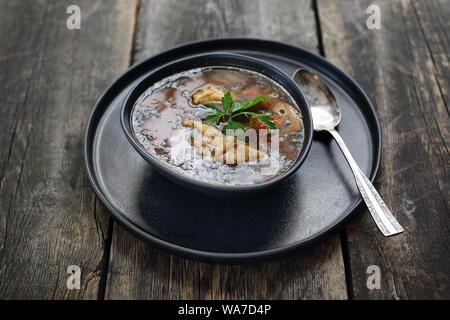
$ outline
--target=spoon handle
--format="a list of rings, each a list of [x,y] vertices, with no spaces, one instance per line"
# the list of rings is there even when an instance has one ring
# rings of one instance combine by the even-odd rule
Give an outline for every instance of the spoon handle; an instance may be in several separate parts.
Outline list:
[[[391,236],[403,232],[403,229],[392,214],[383,201],[373,185],[360,169],[359,167],[353,158],[342,138],[336,130],[332,129],[328,131],[330,132],[340,147],[352,170],[359,190],[372,216],[380,231],[386,236]]]

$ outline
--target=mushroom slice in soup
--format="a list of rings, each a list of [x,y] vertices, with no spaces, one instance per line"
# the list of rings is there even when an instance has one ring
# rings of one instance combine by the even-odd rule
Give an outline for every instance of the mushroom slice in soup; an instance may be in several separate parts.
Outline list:
[[[261,108],[271,110],[278,118],[282,120],[282,123],[288,123],[280,128],[280,133],[282,134],[299,131],[302,129],[302,123],[301,123],[299,111],[289,104],[283,101],[271,100],[261,101],[260,104]]]
[[[230,164],[236,164],[246,162],[252,162],[265,157],[265,153],[253,148],[248,144],[238,140],[231,136],[225,136],[216,128],[212,126],[200,123],[201,122],[188,119],[182,121],[182,126],[196,129],[200,135],[195,136],[193,140],[193,145],[199,154],[204,155],[211,154],[214,161]]]
[[[194,104],[204,104],[208,102],[217,101],[221,101],[222,97],[226,94],[223,90],[216,86],[210,86],[210,87],[196,91],[192,96],[192,100]]]
[[[204,104],[210,102],[220,102],[224,96],[226,92],[218,87],[216,86],[210,86],[206,88],[198,90],[192,95],[192,100],[194,104]],[[235,94],[231,92],[232,97],[235,98]]]

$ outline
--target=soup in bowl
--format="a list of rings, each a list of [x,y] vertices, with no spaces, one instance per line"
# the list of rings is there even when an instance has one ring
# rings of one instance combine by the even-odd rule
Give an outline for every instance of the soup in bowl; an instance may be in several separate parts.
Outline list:
[[[230,54],[208,54],[179,60],[164,66],[141,78],[130,91],[123,104],[121,115],[121,124],[128,139],[141,156],[158,170],[176,182],[207,193],[220,194],[241,194],[247,191],[261,190],[279,183],[294,173],[300,166],[308,153],[312,138],[312,123],[309,108],[305,98],[298,86],[281,70],[263,61],[245,56]]]

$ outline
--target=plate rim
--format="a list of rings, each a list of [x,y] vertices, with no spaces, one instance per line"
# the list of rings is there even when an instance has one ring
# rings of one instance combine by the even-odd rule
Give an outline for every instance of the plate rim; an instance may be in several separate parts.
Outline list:
[[[331,70],[325,74],[338,83],[346,82],[348,87],[354,87],[363,101],[373,121],[375,132],[370,131],[375,140],[375,144],[372,169],[368,178],[373,182],[379,169],[382,149],[381,130],[378,118],[374,107],[366,93],[353,78],[335,65],[321,56],[301,47],[274,40],[257,38],[228,37],[226,38],[212,38],[184,43],[146,58],[131,66],[117,77],[103,92],[97,100],[89,116],[85,130],[84,143],[84,160],[89,182],[96,195],[107,209],[112,217],[134,235],[143,240],[159,248],[174,254],[190,259],[216,263],[251,263],[271,260],[288,254],[315,243],[336,229],[343,226],[345,221],[351,217],[363,200],[361,196],[332,223],[318,232],[302,240],[276,248],[251,252],[233,253],[205,251],[190,248],[168,242],[146,232],[127,219],[111,205],[104,195],[97,180],[94,167],[91,163],[92,143],[96,132],[94,123],[98,124],[101,116],[96,120],[99,112],[102,116],[107,109],[99,111],[112,93],[117,85],[124,81],[140,68],[149,62],[187,48],[191,49],[208,44],[220,42],[226,43],[252,42],[261,45],[271,45],[294,51],[298,51],[315,61],[314,66],[322,65],[321,70]],[[219,51],[214,50],[214,46],[210,45],[214,53]],[[235,49],[231,48],[228,52]]]

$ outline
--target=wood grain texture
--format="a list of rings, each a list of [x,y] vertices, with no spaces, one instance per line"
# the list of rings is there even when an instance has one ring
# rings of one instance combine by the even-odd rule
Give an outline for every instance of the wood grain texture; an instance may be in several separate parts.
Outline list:
[[[26,2],[1,0],[0,5],[0,91],[2,98],[0,109],[0,149],[0,172],[1,176],[0,197],[0,299],[98,299],[101,278],[104,274],[105,240],[108,231],[109,218],[101,209],[95,210],[96,200],[86,177],[83,156],[83,144],[86,122],[93,104],[110,81],[128,66],[135,15],[135,10],[129,1],[110,2],[94,1],[76,1],[81,9],[81,30],[69,30],[66,26],[66,9],[72,1],[32,1]],[[66,286],[67,275],[66,271],[69,264],[82,267],[81,290],[68,290]]]
[[[366,209],[347,228],[348,247],[351,275],[352,297],[358,299],[441,299],[450,297],[450,262],[449,167],[449,131],[450,125],[448,105],[449,65],[448,59],[450,6],[448,1],[411,1],[407,0],[387,1],[343,1],[319,0],[318,5],[325,55],[359,82],[369,95],[376,107],[382,129],[383,151],[381,166],[376,185],[381,195],[405,229],[403,234],[388,239],[379,234]],[[381,30],[370,30],[366,27],[367,7],[372,4],[380,5],[381,13]],[[366,285],[366,270],[369,265],[378,265],[381,269],[381,289],[369,290]]]
[[[301,253],[273,262],[254,265],[213,265],[188,260],[174,256],[153,248],[136,239],[115,223],[112,243],[106,294],[106,299],[306,299],[347,299],[344,266],[339,236],[333,235],[321,243]],[[196,1],[154,0],[141,2],[137,34],[134,61],[141,60],[151,55],[184,42],[214,37],[242,36],[275,39],[302,46],[317,51],[318,43],[313,9],[310,1],[283,1],[282,5],[274,1]]]

